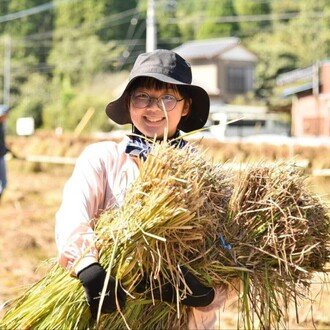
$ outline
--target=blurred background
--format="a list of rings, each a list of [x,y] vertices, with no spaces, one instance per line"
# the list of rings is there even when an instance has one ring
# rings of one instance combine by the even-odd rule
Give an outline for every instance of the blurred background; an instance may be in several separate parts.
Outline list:
[[[2,266],[0,273],[0,304],[15,296],[22,288],[41,276],[36,270],[42,260],[56,255],[53,233],[55,212],[59,206],[63,187],[71,172],[76,158],[86,145],[101,139],[118,140],[130,130],[129,126],[120,127],[108,119],[104,112],[105,105],[120,95],[126,84],[129,71],[139,53],[159,48],[174,49],[192,64],[194,83],[206,88],[211,100],[211,110],[206,129],[189,138],[198,141],[214,161],[238,167],[250,162],[289,160],[304,169],[311,189],[327,203],[329,202],[330,180],[330,0],[75,0],[0,0],[0,113],[8,114],[5,123],[6,143],[11,152],[6,155],[8,185],[1,200],[0,255]],[[310,328],[313,323],[320,329],[330,328],[330,317],[326,311],[330,296],[328,291],[320,293],[320,281],[316,280],[312,291],[316,300],[313,315],[310,305],[300,305],[300,325],[292,318],[296,328]],[[228,324],[234,326],[235,314],[227,314]]]
[[[113,124],[107,121],[103,113],[104,105],[119,94],[126,81],[127,75],[138,54],[156,48],[174,49],[192,64],[194,80],[210,93],[212,104],[210,123],[217,124],[239,118],[244,114],[244,119],[229,125],[225,130],[225,136],[242,136],[254,134],[276,134],[298,136],[330,136],[329,101],[330,5],[328,0],[194,0],[59,0],[55,1],[37,0],[0,0],[0,62],[3,68],[0,72],[2,103],[10,107],[10,115],[7,122],[7,133],[15,133],[18,117],[33,117],[35,129],[62,129],[66,131],[74,130],[90,106],[96,109],[84,131],[109,131],[115,128]]]

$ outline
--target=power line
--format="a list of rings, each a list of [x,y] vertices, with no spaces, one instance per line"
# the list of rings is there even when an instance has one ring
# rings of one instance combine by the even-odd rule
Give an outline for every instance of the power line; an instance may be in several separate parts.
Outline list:
[[[26,41],[21,40],[17,40],[12,43],[17,47],[36,48],[40,50],[34,53],[37,54],[46,55],[50,53],[51,49],[48,51],[44,50],[52,47],[51,41],[42,41],[47,44],[41,45],[39,41],[37,45],[32,42],[27,43]],[[118,40],[114,40],[116,46],[127,45],[126,52],[127,55],[123,54],[124,58],[125,57],[131,54],[130,47],[134,47],[145,44],[145,39],[136,38],[136,35],[135,38],[123,39]],[[167,39],[161,38],[159,40],[160,43],[166,43],[179,44],[187,40],[183,38],[177,37],[168,38]],[[258,29],[254,29],[247,32],[245,31],[238,31],[231,36],[242,36],[247,37],[262,31]],[[273,27],[263,27],[262,32],[271,31]],[[288,27],[280,27],[280,26],[276,29],[283,29]],[[318,20],[314,22],[319,22]],[[142,30],[141,36],[143,32]]]
[[[127,21],[128,17],[134,13],[138,16],[133,17],[139,19],[140,11],[136,8],[107,16],[96,22],[88,22],[72,28],[60,29],[61,32],[65,31],[69,32],[73,31],[77,31],[81,32],[82,28],[92,28],[97,31],[108,26],[112,26],[121,24]],[[212,18],[215,22],[219,23],[242,22],[260,21],[269,20],[288,19],[297,18],[300,13],[283,13],[279,15],[274,14],[268,15],[252,15],[230,16]],[[129,31],[128,31],[124,40],[115,40],[117,45],[126,44],[128,43],[127,50],[129,55],[123,64],[131,63],[131,56],[137,51],[133,51],[136,46],[143,45],[145,41],[144,39],[133,38],[134,30],[128,39]],[[46,36],[53,36],[51,31],[47,31],[41,33],[30,35],[24,38],[28,40],[20,40],[18,45],[16,46],[45,48],[53,46],[50,44],[41,46],[39,43],[37,46],[33,45],[33,41]],[[163,42],[180,43],[185,40],[178,38],[172,38],[170,39],[161,39],[158,41]],[[315,17],[320,18],[330,16],[319,12],[312,13],[307,17]],[[184,21],[184,19],[176,18],[178,19],[167,19],[171,25],[176,20]],[[48,54],[47,50],[42,52],[37,52],[37,54]],[[206,16],[202,14],[198,17],[204,18]],[[34,7],[35,8],[40,7],[45,5]],[[196,20],[196,17],[190,19],[192,19]],[[145,31],[141,31],[141,35]],[[49,67],[49,71],[51,71],[51,67]],[[116,57],[119,59],[123,57]],[[65,0],[67,3],[69,0]],[[63,4],[64,0],[61,1]]]
[[[127,63],[128,58],[130,57],[132,52],[136,46],[137,44],[137,42],[130,40],[130,42],[128,44],[126,49],[122,55],[121,60],[122,60],[118,69],[121,70],[123,66]],[[136,33],[137,37],[140,38],[146,29],[146,24],[144,21],[139,27]],[[135,40],[140,40],[138,39],[137,39]],[[123,59],[124,57],[124,61]]]
[[[86,28],[90,28],[92,26],[94,31],[100,30],[107,27],[119,25],[124,23],[137,17],[131,18],[125,16],[133,14],[138,15],[142,12],[135,9],[130,9],[123,12],[114,14],[106,17],[100,21],[99,20],[97,25],[92,22],[82,24],[73,28],[66,28],[58,30],[53,30],[40,33],[34,34],[29,35],[20,40],[16,40],[15,43],[23,43],[30,44],[32,48],[35,45],[32,43],[28,43],[29,40],[33,41],[43,39],[43,37],[46,39],[53,36],[53,32],[72,32],[76,31],[83,32],[82,29]],[[299,15],[299,13],[284,13],[280,15],[250,15],[232,16],[214,17],[210,19],[217,23],[243,22],[260,21],[271,20],[297,18]],[[319,18],[327,17],[330,15],[320,12],[314,12],[307,16]],[[180,19],[169,19],[167,20],[169,24],[173,24]],[[196,18],[188,17],[190,18],[186,18],[186,22],[187,22],[193,19],[195,22]],[[203,14],[198,17],[203,18],[205,17]],[[116,22],[117,19],[120,22]]]
[[[40,63],[35,65],[25,65],[15,68],[13,68],[13,74],[27,73],[40,72],[45,72],[43,73],[51,72],[55,69],[55,65],[51,65],[45,62],[44,63]],[[102,64],[106,64],[109,63],[114,64],[118,62],[121,58],[121,56],[119,55],[114,55],[112,56],[107,58],[101,61]],[[62,66],[63,69],[68,68],[72,69],[71,65],[69,64],[65,64],[67,65]],[[77,69],[75,70],[71,70],[77,72],[81,69]]]
[[[54,33],[54,32],[59,33],[66,33],[66,32],[70,33],[74,31],[83,32],[82,29],[88,29],[88,31],[97,31],[102,30],[102,28],[110,27],[118,25],[123,24],[131,20],[130,16],[140,14],[142,10],[137,10],[139,9],[135,8],[118,13],[107,16],[96,22],[83,23],[74,27],[70,28],[62,28],[46,31],[39,33],[28,35],[23,38],[26,40],[38,40],[52,38]]]
[[[163,1],[158,1],[156,4],[156,6],[160,6],[166,4],[174,4],[174,6],[180,6],[180,3],[176,0],[161,0]],[[245,0],[246,3],[259,4],[270,4],[274,2],[274,0]],[[196,3],[200,4],[201,3],[205,4],[216,3],[219,1],[217,0],[195,0],[195,4]],[[233,3],[229,4],[223,5],[221,6],[227,8],[233,4]]]
[[[269,17],[265,17],[268,15],[250,15],[238,16],[216,17],[211,19],[216,23],[244,22],[263,21],[273,19],[279,19],[298,18],[297,14],[287,13],[280,16]],[[14,45],[17,42],[21,43],[25,43],[31,47],[34,47],[33,40],[39,40],[43,38],[53,37],[53,31],[48,31],[42,33],[30,35],[24,38],[26,40],[14,41]],[[93,30],[97,31],[107,27],[114,26],[126,23],[128,21],[128,17],[117,22],[110,18],[114,17],[112,15],[107,17],[107,20],[102,20],[104,25],[99,24],[99,26],[93,26]],[[77,30],[79,33],[83,33],[82,29],[89,28],[89,32],[90,30],[91,23],[87,24],[83,24],[74,28],[59,29],[59,32],[62,33],[66,32],[71,33]],[[312,17],[321,18],[328,17],[329,15],[317,12],[307,16]],[[168,23],[173,25],[176,20],[169,19]],[[116,42],[121,42],[121,40],[116,40]],[[104,23],[108,22],[110,24],[104,24]],[[32,43],[28,43],[28,41],[32,41]],[[185,20],[189,23],[188,19]],[[193,18],[195,22],[196,18]],[[49,48],[51,45],[49,43]],[[46,42],[45,40],[42,42]]]
[[[67,3],[80,1],[82,0],[58,0],[55,2],[51,2],[37,6],[17,12],[8,14],[0,17],[0,23],[6,22],[14,20],[33,15],[46,11],[50,10],[58,6]]]
[[[12,37],[13,43],[13,44],[16,48],[20,47],[31,48],[48,48],[53,46],[53,44],[51,40],[47,40],[37,41],[38,40],[32,41],[27,41],[23,39],[13,39]]]
[[[102,30],[102,28],[119,25],[127,22],[129,19],[127,16],[136,14],[141,13],[141,9],[139,12],[136,8],[134,9],[130,9],[121,13],[108,16],[101,20],[96,23],[84,23],[80,25],[73,28],[65,28],[57,30],[59,33],[77,31],[82,32],[81,30],[85,28],[90,30],[91,28],[95,31]],[[251,15],[231,16],[215,17],[210,19],[216,23],[244,22],[258,21],[262,21],[284,19],[297,18],[298,13],[284,13],[280,15]],[[52,38],[55,30],[52,30],[44,32],[35,34],[28,35],[23,39],[28,40],[32,39],[37,40]],[[167,21],[168,24],[175,24],[179,21],[188,23],[192,20],[195,21],[197,17],[190,17],[186,18],[169,18]],[[316,12],[310,16],[320,18],[328,16],[324,14]],[[203,14],[198,17],[202,18],[206,18],[204,14]],[[114,21],[119,20],[119,23]]]
[[[167,22],[169,24],[177,24],[177,22],[189,23],[191,21],[196,21],[196,19],[206,19],[206,18],[210,21],[217,23],[226,23],[245,22],[268,21],[291,19],[300,17],[301,12],[294,13],[271,14],[251,15],[244,15],[230,16],[210,17],[204,14],[192,17],[187,17],[169,18]],[[314,12],[306,16],[312,18],[317,18],[328,17],[329,15],[322,12]]]

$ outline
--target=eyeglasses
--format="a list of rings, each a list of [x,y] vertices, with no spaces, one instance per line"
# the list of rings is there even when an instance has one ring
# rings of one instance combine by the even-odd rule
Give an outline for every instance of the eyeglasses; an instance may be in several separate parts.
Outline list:
[[[152,105],[153,100],[155,100],[158,107],[162,110],[164,106],[167,112],[173,110],[177,104],[177,102],[184,100],[184,98],[180,99],[176,99],[173,95],[170,95],[166,94],[159,97],[158,98],[149,96],[147,93],[136,93],[131,95],[131,101],[134,107],[142,109],[148,107]]]

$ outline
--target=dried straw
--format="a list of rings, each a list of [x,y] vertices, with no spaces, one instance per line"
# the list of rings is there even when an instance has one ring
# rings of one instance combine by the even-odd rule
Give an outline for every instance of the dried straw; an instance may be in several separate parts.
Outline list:
[[[235,274],[228,274],[228,277],[238,275],[243,280],[242,303],[242,312],[244,327],[248,329],[257,327],[274,329],[286,327],[285,318],[290,301],[295,303],[300,298],[305,298],[305,294],[311,283],[313,272],[317,271],[324,272],[330,257],[329,240],[330,221],[327,208],[321,200],[309,192],[307,188],[306,178],[300,169],[289,164],[277,163],[271,166],[255,165],[244,171],[238,176],[229,205],[226,221],[221,223],[219,231],[230,244],[230,248],[214,249],[210,257],[211,266],[204,270],[214,279],[227,272],[217,270],[220,265],[233,267],[238,266],[246,267],[248,271]],[[213,271],[214,260],[218,260]]]
[[[127,192],[124,204],[120,209],[106,211],[100,218],[95,229],[102,264],[112,276],[121,281],[129,297],[125,309],[109,315],[101,315],[96,323],[91,319],[80,282],[55,265],[47,275],[13,303],[0,324],[5,329],[19,328],[24,329],[90,329],[94,327],[120,329],[126,327],[134,329],[157,329],[183,327],[187,324],[187,309],[179,303],[190,290],[186,285],[180,292],[177,285],[182,279],[181,267],[185,266],[205,284],[215,286],[240,278],[243,282],[240,315],[245,328],[253,328],[257,325],[262,328],[279,327],[288,304],[300,295],[302,286],[308,287],[313,271],[322,271],[329,260],[329,221],[326,208],[305,189],[303,176],[298,170],[284,164],[271,167],[255,166],[239,175],[205,161],[202,153],[190,148],[176,149],[163,143],[156,145],[145,163],[141,164],[139,177]],[[161,277],[171,282],[177,289],[177,305],[171,305],[155,301],[151,298],[135,292],[135,287],[145,275],[149,278],[152,286],[157,286]]]

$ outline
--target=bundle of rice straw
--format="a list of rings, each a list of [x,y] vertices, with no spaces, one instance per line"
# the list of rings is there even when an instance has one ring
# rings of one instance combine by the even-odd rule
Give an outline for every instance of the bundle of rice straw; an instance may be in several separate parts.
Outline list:
[[[129,296],[126,306],[123,311],[99,316],[97,323],[91,318],[81,285],[77,279],[69,276],[61,267],[54,265],[47,275],[11,304],[0,325],[4,329],[83,329],[102,328],[121,329],[125,328],[144,329],[184,328],[187,324],[187,309],[179,303],[190,290],[186,287],[180,292],[177,285],[182,277],[181,267],[185,266],[204,283],[213,287],[240,278],[243,282],[242,303],[239,311],[245,328],[254,328],[257,324],[260,328],[279,327],[289,303],[303,292],[303,287],[309,285],[313,271],[323,271],[326,263],[329,259],[329,220],[325,207],[304,188],[304,179],[300,172],[290,166],[254,167],[239,175],[205,161],[203,154],[189,148],[176,149],[163,143],[156,144],[146,162],[141,165],[139,177],[127,192],[123,206],[119,209],[106,211],[99,220],[95,229],[100,255],[100,262],[112,276],[121,281]],[[165,278],[177,288],[177,305],[172,305],[157,301],[148,295],[135,293],[135,289],[139,282],[147,276],[152,286],[157,286],[161,278]]]

